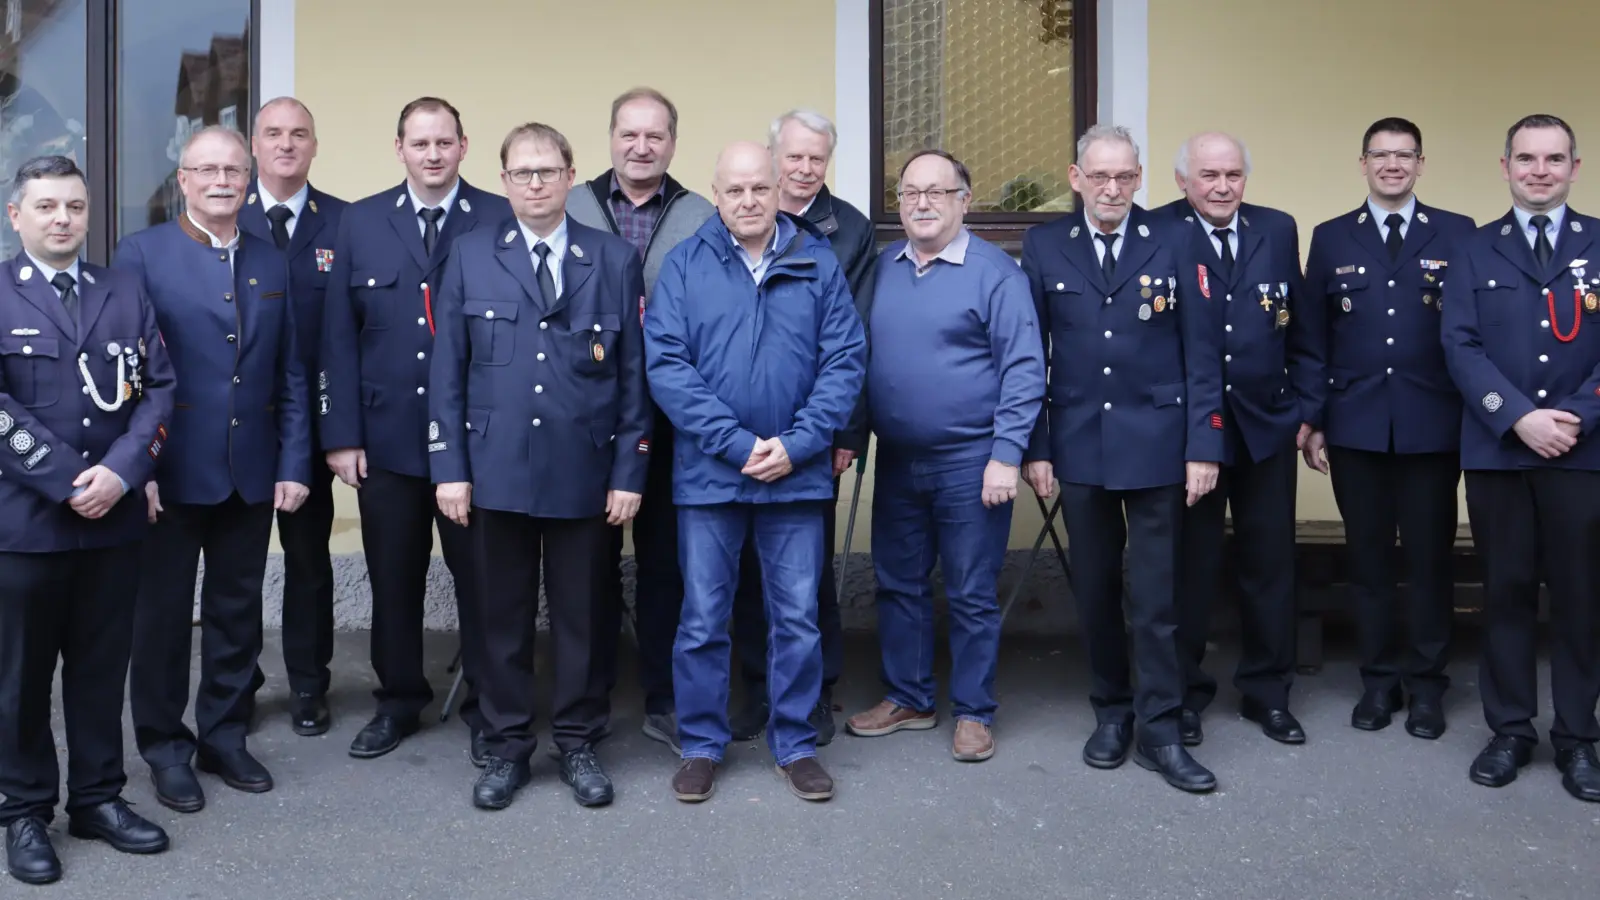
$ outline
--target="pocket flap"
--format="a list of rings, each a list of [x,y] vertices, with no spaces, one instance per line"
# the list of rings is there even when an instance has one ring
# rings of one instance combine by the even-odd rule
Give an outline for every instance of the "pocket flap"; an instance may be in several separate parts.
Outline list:
[[[491,416],[491,410],[480,408],[470,408],[466,410],[465,431],[474,432],[482,436],[486,436],[488,426]]]
[[[514,302],[475,300],[466,300],[463,305],[463,311],[465,315],[490,320],[499,319],[512,322],[517,321],[520,305]]]
[[[361,396],[363,406],[371,407],[377,405],[381,399],[384,391],[380,385],[370,382],[363,381],[361,384]]]
[[[350,277],[350,286],[358,288],[363,287],[370,288],[391,287],[396,283],[398,276],[398,269],[391,267],[385,268],[370,268],[353,270]]]
[[[1186,388],[1185,383],[1180,381],[1155,385],[1150,388],[1151,398],[1154,406],[1158,408],[1182,404]]]
[[[1368,276],[1365,272],[1358,270],[1339,274],[1335,274],[1328,277],[1325,290],[1327,294],[1337,294],[1349,291],[1361,290],[1368,287]]]
[[[1075,271],[1059,271],[1052,275],[1041,275],[1041,283],[1047,293],[1057,293],[1080,294],[1086,290],[1087,283],[1083,276]]]
[[[570,329],[573,334],[588,332],[613,332],[620,331],[621,316],[614,314],[575,314],[570,318]]]
[[[0,337],[0,354],[54,359],[58,357],[59,350],[58,339],[53,337],[35,336],[24,337],[16,336]]]

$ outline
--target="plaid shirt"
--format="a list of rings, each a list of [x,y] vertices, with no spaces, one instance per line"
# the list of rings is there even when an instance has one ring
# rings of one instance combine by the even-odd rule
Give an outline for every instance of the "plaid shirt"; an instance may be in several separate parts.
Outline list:
[[[643,203],[635,206],[622,190],[614,174],[611,179],[609,202],[610,210],[618,226],[619,235],[635,247],[641,258],[645,256],[651,235],[665,208],[665,178],[655,193]]]

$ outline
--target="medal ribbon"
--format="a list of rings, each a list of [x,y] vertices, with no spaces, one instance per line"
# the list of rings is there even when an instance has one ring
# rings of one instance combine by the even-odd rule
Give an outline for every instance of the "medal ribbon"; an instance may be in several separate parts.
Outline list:
[[[1581,326],[1583,293],[1581,286],[1574,289],[1574,320],[1571,330],[1565,334],[1561,332],[1555,310],[1554,291],[1547,293],[1547,305],[1550,316],[1552,333],[1560,342],[1569,343],[1575,340]]]

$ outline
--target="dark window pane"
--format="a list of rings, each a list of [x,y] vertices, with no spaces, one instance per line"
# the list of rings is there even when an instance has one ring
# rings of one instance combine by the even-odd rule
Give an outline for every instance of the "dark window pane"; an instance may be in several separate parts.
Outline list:
[[[86,74],[84,55],[87,42],[85,0],[6,0],[0,38],[0,178],[8,198],[15,170],[30,157],[48,154],[65,154],[85,166]],[[21,244],[9,224],[0,226],[0,254],[9,257],[21,251]]]
[[[207,125],[220,124],[246,132],[251,112],[249,57],[250,0],[123,0],[118,4],[117,97],[118,144],[117,151],[118,237],[175,218],[184,209],[176,180],[179,151],[189,134]]]

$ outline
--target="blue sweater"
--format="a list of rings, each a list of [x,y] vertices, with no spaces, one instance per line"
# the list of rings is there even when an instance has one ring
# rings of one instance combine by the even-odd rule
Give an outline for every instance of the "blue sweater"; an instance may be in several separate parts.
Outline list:
[[[1027,279],[1015,262],[999,248],[968,232],[963,237],[959,237],[920,275],[904,241],[893,244],[879,257],[869,331],[868,404],[872,427],[886,450],[902,456],[956,458],[984,457],[1019,466],[1046,391],[1043,349]]]

